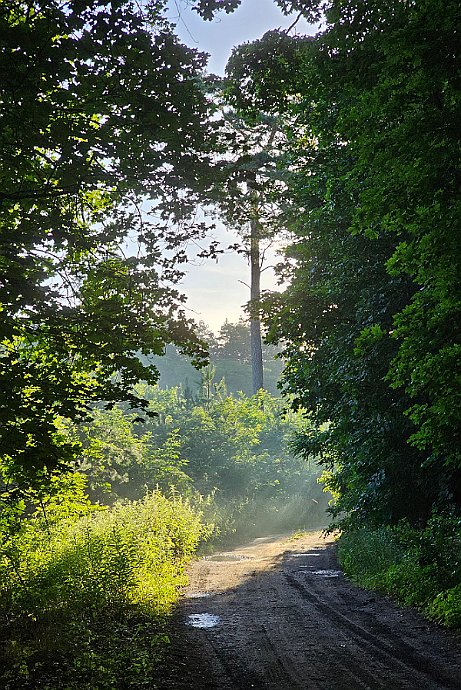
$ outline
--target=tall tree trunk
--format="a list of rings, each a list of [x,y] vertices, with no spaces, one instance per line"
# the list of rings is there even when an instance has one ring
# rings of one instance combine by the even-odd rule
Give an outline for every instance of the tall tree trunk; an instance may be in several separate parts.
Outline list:
[[[263,369],[262,354],[261,325],[259,315],[260,286],[261,274],[260,251],[260,229],[258,220],[255,218],[251,220],[250,257],[251,283],[250,300],[251,298],[250,336],[252,379],[253,394],[256,394],[259,390],[263,388]]]

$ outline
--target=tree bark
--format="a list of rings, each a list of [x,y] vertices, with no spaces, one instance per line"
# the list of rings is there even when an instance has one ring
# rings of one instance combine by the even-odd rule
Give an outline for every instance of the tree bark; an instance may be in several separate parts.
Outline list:
[[[252,384],[253,394],[256,394],[259,390],[263,388],[263,369],[262,354],[261,325],[259,315],[260,286],[261,274],[260,251],[260,232],[259,223],[255,217],[250,224],[251,233],[250,242],[250,267],[251,275],[250,298],[250,338],[251,354]]]

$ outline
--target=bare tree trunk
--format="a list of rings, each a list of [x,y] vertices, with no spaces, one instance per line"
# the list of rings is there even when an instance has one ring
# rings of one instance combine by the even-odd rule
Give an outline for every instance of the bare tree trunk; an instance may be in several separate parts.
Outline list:
[[[251,369],[252,367],[252,384],[253,394],[256,394],[259,390],[263,388],[263,369],[262,354],[261,325],[259,315],[260,286],[261,274],[260,251],[260,229],[257,219],[251,219],[250,255],[251,285],[250,297],[251,301],[250,306],[251,310],[250,323]]]

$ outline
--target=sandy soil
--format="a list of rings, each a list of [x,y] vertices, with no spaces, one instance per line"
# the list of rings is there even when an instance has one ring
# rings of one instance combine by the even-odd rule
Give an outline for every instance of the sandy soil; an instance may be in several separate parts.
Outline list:
[[[215,688],[240,690],[267,688],[278,690],[357,690],[362,689],[461,690],[461,639],[423,620],[417,613],[396,607],[389,600],[361,590],[347,581],[339,570],[332,540],[322,538],[319,533],[310,533],[296,540],[283,536],[258,539],[243,547],[199,560],[190,567],[190,582],[176,615],[168,663],[158,687],[202,690]]]

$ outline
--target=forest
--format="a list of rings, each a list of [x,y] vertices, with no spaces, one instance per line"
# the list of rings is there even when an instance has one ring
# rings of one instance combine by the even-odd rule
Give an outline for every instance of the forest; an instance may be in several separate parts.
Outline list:
[[[338,555],[346,576],[361,586],[387,593],[445,627],[461,628],[461,471],[460,416],[461,64],[460,8],[458,0],[273,0],[283,13],[297,17],[289,30],[274,29],[233,49],[224,78],[207,72],[205,54],[181,44],[167,15],[168,0],[0,0],[0,686],[7,688],[149,688],[170,642],[167,619],[186,580],[185,567],[195,554],[265,534],[320,528],[338,535]],[[193,244],[201,261],[218,260],[226,252],[242,253],[252,270],[246,317],[236,324],[224,319],[219,335],[189,317],[181,287]],[[184,0],[206,22],[251,0]],[[260,290],[266,247],[282,246],[278,263],[279,290]],[[236,243],[225,247],[213,238],[216,223],[233,230]],[[315,37],[296,32],[300,18],[320,26]]]

